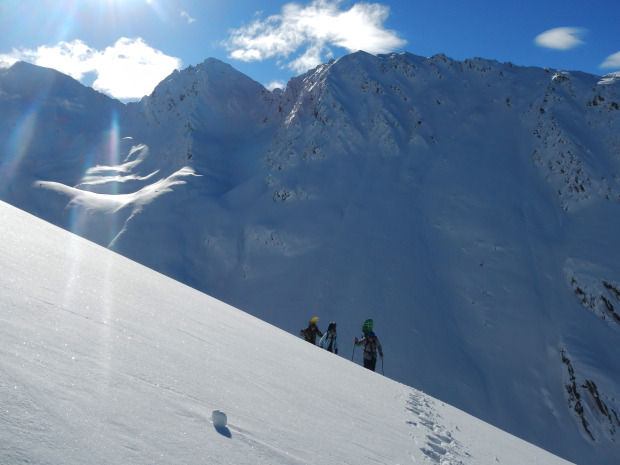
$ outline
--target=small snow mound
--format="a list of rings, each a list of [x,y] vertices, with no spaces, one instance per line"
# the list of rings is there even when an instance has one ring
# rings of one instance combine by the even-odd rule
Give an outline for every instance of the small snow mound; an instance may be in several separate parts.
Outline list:
[[[219,410],[214,410],[212,413],[212,420],[214,427],[219,428],[225,428],[227,425],[227,415],[223,412]]]

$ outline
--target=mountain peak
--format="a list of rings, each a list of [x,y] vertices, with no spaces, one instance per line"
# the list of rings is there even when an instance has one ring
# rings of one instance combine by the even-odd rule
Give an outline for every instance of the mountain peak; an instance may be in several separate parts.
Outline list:
[[[173,89],[180,89],[184,88],[191,93],[198,91],[214,94],[225,90],[229,92],[236,87],[252,87],[260,89],[264,89],[264,87],[244,74],[238,71],[228,64],[214,58],[209,58],[195,66],[190,66],[182,70],[175,70],[156,87],[152,95],[158,93],[173,92]]]
[[[115,100],[89,87],[85,86],[75,79],[54,69],[32,64],[24,61],[17,61],[11,65],[0,68],[0,91],[16,96],[20,96],[28,100],[36,99],[40,101],[47,98],[54,100],[61,99],[73,100],[88,99],[105,100],[111,105]]]
[[[226,118],[243,118],[258,113],[256,106],[267,91],[263,86],[229,65],[214,58],[210,58],[196,66],[190,66],[180,71],[176,70],[159,84],[155,88],[151,95],[142,99],[141,103],[146,113],[150,115],[157,124],[161,124],[168,114],[174,120],[181,120],[193,126],[204,124],[218,128]],[[198,118],[192,124],[192,118]],[[197,117],[198,112],[201,116]]]

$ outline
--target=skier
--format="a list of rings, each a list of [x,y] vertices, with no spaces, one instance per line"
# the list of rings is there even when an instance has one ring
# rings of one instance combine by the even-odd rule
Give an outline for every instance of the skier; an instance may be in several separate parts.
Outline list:
[[[319,346],[335,354],[338,354],[338,347],[336,327],[337,326],[335,322],[331,322],[328,326],[326,333],[322,336],[319,342]]]
[[[317,333],[321,338],[324,334],[318,329],[317,325],[318,317],[313,317],[309,322],[308,326],[300,331],[300,336],[304,338],[308,342],[314,345],[316,344]]]
[[[380,357],[383,358],[383,354],[382,347],[379,341],[374,332],[370,332],[369,334],[360,340],[354,337],[354,345],[359,346],[364,345],[363,355],[363,359],[364,367],[373,371],[375,371],[376,364],[377,358],[377,350],[378,350]]]

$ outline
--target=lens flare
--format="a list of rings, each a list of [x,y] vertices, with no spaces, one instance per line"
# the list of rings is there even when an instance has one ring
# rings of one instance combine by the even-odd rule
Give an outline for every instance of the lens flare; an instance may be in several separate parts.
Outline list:
[[[24,157],[28,152],[38,121],[38,113],[36,105],[32,105],[20,120],[19,122],[15,124],[15,129],[9,138],[8,143],[7,152],[0,163],[0,186],[4,189],[8,189],[11,181],[16,172],[17,172]]]
[[[120,132],[119,127],[118,114],[116,110],[113,110],[111,117],[110,126],[107,136],[106,147],[106,163],[110,166],[114,167],[118,165],[120,161]],[[114,193],[118,193],[118,187]],[[118,186],[118,183],[114,183],[115,186]]]

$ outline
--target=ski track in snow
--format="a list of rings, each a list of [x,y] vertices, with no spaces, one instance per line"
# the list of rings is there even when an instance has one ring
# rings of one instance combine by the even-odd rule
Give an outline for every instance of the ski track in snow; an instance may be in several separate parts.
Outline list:
[[[413,436],[417,443],[417,437],[425,437],[425,444],[420,448],[424,455],[434,463],[441,465],[466,465],[460,458],[465,456],[471,458],[471,455],[464,450],[462,445],[452,437],[451,432],[447,430],[441,425],[442,419],[433,408],[431,401],[426,395],[420,392],[414,392],[410,396],[407,402],[407,410],[415,415],[415,420],[408,421],[409,424],[416,428],[427,430],[423,433],[417,433]]]

